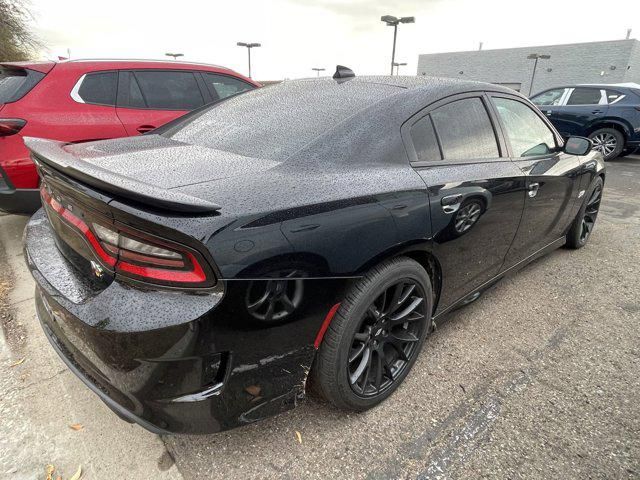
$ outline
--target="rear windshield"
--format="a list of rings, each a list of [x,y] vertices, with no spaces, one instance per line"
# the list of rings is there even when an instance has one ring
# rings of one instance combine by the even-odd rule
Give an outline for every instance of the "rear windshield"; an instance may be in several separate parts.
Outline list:
[[[178,141],[204,146],[245,156],[280,161],[284,160],[339,123],[361,110],[388,96],[401,91],[395,86],[360,82],[328,83],[297,81],[287,84],[261,88],[234,96],[213,106],[191,114],[167,128],[162,128],[158,133]]]
[[[46,74],[26,69],[8,69],[0,67],[0,104],[14,102],[20,99],[34,87]]]

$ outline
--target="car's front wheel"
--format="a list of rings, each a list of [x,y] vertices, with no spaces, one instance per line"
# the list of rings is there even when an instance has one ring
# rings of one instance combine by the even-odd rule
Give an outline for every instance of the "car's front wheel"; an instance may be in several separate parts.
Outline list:
[[[623,134],[617,130],[612,128],[601,128],[591,133],[589,136],[593,143],[593,149],[600,152],[603,156],[605,161],[615,159],[623,152],[625,140]]]
[[[360,411],[373,407],[389,396],[402,382],[415,362],[430,327],[432,306],[432,290],[429,276],[423,267],[412,259],[402,257],[387,261],[375,267],[351,288],[326,333],[317,355],[312,372],[312,383],[322,396],[339,408]]]
[[[603,181],[602,177],[597,177],[588,191],[586,197],[586,199],[576,217],[567,235],[566,247],[576,249],[582,248],[587,242],[593,230],[599,210],[603,191]]]

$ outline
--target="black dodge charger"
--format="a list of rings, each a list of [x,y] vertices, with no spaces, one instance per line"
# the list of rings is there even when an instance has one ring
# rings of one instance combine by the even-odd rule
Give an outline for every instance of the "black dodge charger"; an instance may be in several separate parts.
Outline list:
[[[572,136],[565,143],[550,123],[527,99],[511,90],[494,85],[437,78],[357,77],[341,68],[333,78],[292,81],[236,96],[190,114],[142,137],[71,145],[42,139],[26,139],[41,178],[42,209],[33,216],[25,231],[25,256],[37,284],[36,306],[44,332],[67,366],[121,417],[155,432],[214,432],[246,424],[295,407],[310,386],[339,408],[360,411],[375,406],[391,394],[409,373],[435,321],[472,300],[498,279],[557,247],[580,248],[587,242],[598,213],[605,177],[602,159],[587,139]]]

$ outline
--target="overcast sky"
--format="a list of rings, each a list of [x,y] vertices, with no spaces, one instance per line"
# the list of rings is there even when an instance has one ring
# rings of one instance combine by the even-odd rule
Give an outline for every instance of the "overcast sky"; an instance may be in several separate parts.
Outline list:
[[[532,0],[528,1],[470,0],[413,0],[381,1],[354,0],[342,2],[335,0],[212,1],[66,0],[31,0],[36,30],[48,48],[45,57],[65,56],[68,47],[73,58],[164,58],[166,52],[183,52],[186,60],[224,65],[247,74],[246,50],[236,46],[237,41],[263,43],[252,55],[253,77],[259,80],[306,77],[313,75],[312,67],[327,68],[326,74],[332,74],[336,64],[347,65],[358,74],[386,74],[389,69],[393,29],[380,22],[380,15],[416,16],[416,23],[399,26],[396,61],[409,63],[400,73],[416,75],[418,53],[475,50],[481,40],[485,49],[620,39],[625,37],[627,28],[633,28],[632,38],[640,38],[640,0]]]

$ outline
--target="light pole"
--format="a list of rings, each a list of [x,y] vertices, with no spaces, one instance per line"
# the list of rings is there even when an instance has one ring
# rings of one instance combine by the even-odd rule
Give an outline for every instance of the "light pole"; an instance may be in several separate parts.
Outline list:
[[[318,78],[321,71],[325,71],[325,68],[321,68],[313,67],[312,70],[317,72],[317,76]]]
[[[404,62],[402,63],[394,62],[393,64],[396,68],[396,76],[400,75],[399,74],[399,67],[401,66],[405,66],[408,64]]]
[[[415,23],[415,17],[402,17],[398,18],[390,15],[386,15],[381,17],[381,21],[385,22],[387,26],[393,26],[394,28],[393,45],[391,63],[391,75],[393,75],[393,71],[395,60],[395,51],[397,34],[397,30],[398,24],[403,23]]]
[[[252,48],[261,47],[261,43],[251,43],[237,42],[237,46],[246,47],[248,52],[248,77],[251,78],[251,50]]]
[[[529,91],[529,96],[531,95],[534,82],[537,65],[539,59],[550,59],[550,55],[547,55],[535,53],[527,56],[527,59],[535,59],[534,66],[531,79]]]
[[[174,57],[173,58],[175,61],[178,57],[182,57],[185,55],[181,53],[165,53],[166,56]]]

